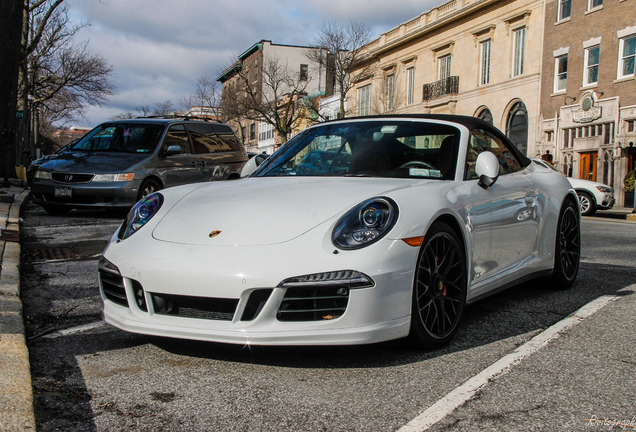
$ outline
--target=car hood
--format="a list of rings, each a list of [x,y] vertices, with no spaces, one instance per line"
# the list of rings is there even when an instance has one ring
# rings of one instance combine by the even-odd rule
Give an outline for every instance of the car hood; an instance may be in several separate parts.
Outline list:
[[[160,241],[197,245],[232,246],[264,245],[282,243],[298,237],[330,219],[335,223],[337,218],[357,204],[369,198],[388,194],[392,191],[414,185],[413,181],[397,179],[284,177],[286,178],[251,178],[222,182],[215,182],[196,189],[185,196],[165,214],[153,231],[153,237]]]
[[[568,177],[568,180],[573,187],[576,188],[584,188],[588,189],[592,191],[597,191],[596,187],[599,186],[610,187],[606,185],[596,182],[583,179],[577,179]]]
[[[76,152],[74,151],[51,156],[40,165],[40,169],[53,172],[76,173],[113,173],[124,172],[136,164],[150,156],[146,153],[139,154],[133,153],[82,152]]]

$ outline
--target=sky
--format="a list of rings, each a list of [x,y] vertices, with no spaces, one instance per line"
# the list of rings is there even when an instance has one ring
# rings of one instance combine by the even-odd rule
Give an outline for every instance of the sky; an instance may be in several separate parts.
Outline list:
[[[192,95],[198,78],[206,74],[216,79],[232,62],[237,56],[261,40],[270,40],[275,44],[308,46],[316,39],[321,24],[327,21],[335,21],[345,24],[352,20],[366,24],[371,31],[372,39],[446,1],[440,0],[267,0],[66,0],[72,21],[86,25],[77,35],[75,42],[88,41],[90,50],[106,59],[113,67],[112,81],[116,92],[100,107],[88,107],[84,118],[67,125],[92,127],[119,114],[136,111],[137,107],[155,105],[169,100],[175,103],[181,98]]]

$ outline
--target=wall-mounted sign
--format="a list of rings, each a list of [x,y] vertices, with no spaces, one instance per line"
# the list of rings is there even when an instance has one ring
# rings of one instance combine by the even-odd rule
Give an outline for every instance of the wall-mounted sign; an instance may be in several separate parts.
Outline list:
[[[602,117],[602,107],[598,106],[595,106],[595,101],[591,94],[585,94],[581,100],[580,107],[578,110],[572,110],[572,118],[574,122],[581,123],[588,123]]]

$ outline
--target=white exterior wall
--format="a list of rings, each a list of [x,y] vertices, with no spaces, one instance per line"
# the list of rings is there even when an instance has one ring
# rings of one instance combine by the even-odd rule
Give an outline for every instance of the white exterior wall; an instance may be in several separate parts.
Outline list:
[[[309,95],[325,90],[326,78],[326,71],[318,64],[310,61],[306,54],[307,50],[312,49],[308,47],[281,45],[272,44],[268,41],[264,41],[263,46],[263,67],[266,68],[269,61],[276,60],[282,65],[286,65],[290,73],[296,80],[299,76],[301,63],[308,65],[308,80],[306,92]]]
[[[356,112],[357,89],[371,83],[371,114],[379,114],[388,112],[386,100],[386,84],[388,75],[393,74],[395,82],[393,113],[420,113],[457,114],[477,116],[482,109],[488,108],[492,114],[493,124],[505,133],[510,110],[517,101],[524,102],[528,115],[527,155],[534,156],[536,149],[540,95],[540,85],[544,16],[543,0],[513,0],[505,2],[493,0],[465,0],[448,2],[385,33],[365,47],[369,55],[377,59],[373,67],[373,77],[356,83],[348,95],[352,112]],[[439,58],[451,54],[451,76],[459,76],[459,91],[453,95],[447,95],[427,101],[423,100],[423,86],[439,79]],[[525,41],[524,72],[518,76],[512,76],[514,31],[522,27],[526,29]],[[490,83],[480,86],[480,42],[491,39]],[[410,67],[414,69],[414,102],[407,104],[407,71]]]

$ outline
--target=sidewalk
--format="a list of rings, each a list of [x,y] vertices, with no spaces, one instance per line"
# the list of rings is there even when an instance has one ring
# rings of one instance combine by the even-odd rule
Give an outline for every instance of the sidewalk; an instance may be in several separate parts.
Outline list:
[[[609,210],[598,210],[593,217],[598,218],[606,218],[626,220],[632,222],[636,222],[636,213],[632,213],[634,209],[630,207],[615,207]]]
[[[0,432],[27,431],[36,431],[33,407],[33,398],[28,351],[26,345],[25,332],[20,294],[20,258],[21,250],[19,240],[20,207],[29,195],[30,190],[19,186],[11,186],[7,188],[0,188],[0,257],[1,261],[0,274],[0,415]]]

